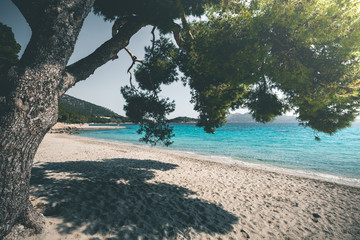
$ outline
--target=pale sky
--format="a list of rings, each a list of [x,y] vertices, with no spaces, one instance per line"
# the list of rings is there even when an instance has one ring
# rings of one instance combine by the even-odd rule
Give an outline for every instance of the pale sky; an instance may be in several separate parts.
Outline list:
[[[131,59],[127,53],[123,50],[118,54],[119,59],[109,62],[96,70],[94,74],[84,81],[79,83],[68,91],[67,94],[110,109],[119,114],[125,115],[123,110],[124,100],[121,95],[120,91],[120,87],[129,84],[129,76],[126,71],[131,64]],[[82,58],[89,54],[111,37],[111,23],[105,22],[101,18],[90,13],[85,22],[80,34],[73,54],[70,60],[70,63]],[[17,42],[22,46],[21,55],[24,50],[31,36],[31,30],[22,15],[13,3],[9,0],[0,0],[0,21],[12,28]],[[162,86],[163,91],[160,95],[176,101],[176,110],[170,116],[170,118],[181,116],[197,117],[198,113],[194,111],[191,103],[189,103],[191,97],[189,88],[183,86],[180,81],[169,86]],[[144,28],[131,38],[128,48],[141,59],[143,56],[144,50],[144,46],[149,45],[152,38],[151,31],[151,27]]]

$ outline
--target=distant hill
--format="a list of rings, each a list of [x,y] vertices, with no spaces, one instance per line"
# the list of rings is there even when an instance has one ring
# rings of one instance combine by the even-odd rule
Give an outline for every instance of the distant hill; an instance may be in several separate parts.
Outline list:
[[[236,113],[234,114],[230,114],[227,118],[227,122],[230,123],[254,123],[256,122],[252,117],[250,113],[246,113],[242,114],[240,113]],[[298,122],[295,116],[279,116],[272,122],[277,123],[296,122]]]
[[[76,123],[82,123],[89,122],[100,123],[119,122],[123,122],[128,121],[128,119],[108,109],[91,103],[71,96],[65,94],[59,101],[59,113],[58,120],[59,122]]]
[[[172,123],[196,123],[198,120],[196,118],[184,117],[175,117],[177,118],[170,119],[169,122]]]

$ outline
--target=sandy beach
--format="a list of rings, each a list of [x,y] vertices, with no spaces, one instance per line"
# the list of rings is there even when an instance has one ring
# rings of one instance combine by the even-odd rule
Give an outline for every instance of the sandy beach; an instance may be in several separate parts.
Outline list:
[[[123,126],[119,126],[107,125],[105,124],[97,126],[98,125],[92,125],[87,123],[79,124],[74,124],[64,123],[58,122],[53,126],[49,132],[50,133],[71,133],[75,131],[79,131],[96,130],[107,130],[122,129],[126,128]]]
[[[360,188],[278,173],[231,164],[214,162],[193,158],[174,152],[159,150],[155,148],[135,146],[114,143],[61,134],[47,134],[35,158],[31,188],[31,201],[46,217],[46,228],[44,234],[27,238],[29,239],[212,239],[360,239]]]

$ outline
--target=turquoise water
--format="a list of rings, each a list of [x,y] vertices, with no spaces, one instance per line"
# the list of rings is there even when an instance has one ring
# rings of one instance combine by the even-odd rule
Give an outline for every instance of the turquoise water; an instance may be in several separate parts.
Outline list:
[[[217,130],[215,134],[206,134],[202,129],[191,124],[186,124],[174,125],[174,144],[169,147],[171,149],[211,156],[220,156],[255,164],[271,166],[303,171],[338,178],[350,178],[350,181],[360,182],[360,124],[356,123],[350,128],[345,129],[332,136],[320,134],[321,140],[320,142],[314,140],[313,130],[300,126],[295,123],[277,123],[268,124],[244,123],[233,124],[229,124]],[[135,125],[125,125],[127,129],[92,131],[86,131],[82,132],[82,136],[101,139],[111,140],[141,144],[138,140],[140,136],[135,131],[139,128]]]

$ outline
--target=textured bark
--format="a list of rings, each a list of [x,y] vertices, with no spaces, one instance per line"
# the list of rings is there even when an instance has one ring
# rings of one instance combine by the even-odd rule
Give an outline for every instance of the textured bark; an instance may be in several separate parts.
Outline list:
[[[67,67],[68,60],[73,52],[76,41],[84,20],[90,11],[95,0],[12,0],[24,16],[32,30],[32,37],[22,57],[17,65],[10,68],[7,77],[7,81],[11,82],[11,89],[6,89],[6,96],[0,96],[0,227],[0,240],[4,237],[17,222],[41,232],[43,217],[35,211],[29,200],[29,188],[32,163],[38,147],[47,131],[56,123],[58,112],[58,99],[71,87],[78,82],[87,78],[100,66],[113,59],[117,58],[117,53],[127,45],[131,37],[145,24],[138,22],[135,18],[123,25],[113,37],[102,45],[87,57]]]
[[[131,37],[145,24],[138,22],[135,18],[123,25],[113,37],[102,45],[87,57],[67,67],[68,60],[73,52],[76,41],[84,20],[90,11],[95,0],[12,0],[24,16],[32,30],[32,37],[22,57],[17,65],[10,68],[7,77],[7,81],[11,82],[11,89],[6,89],[6,96],[0,96],[0,227],[0,240],[4,237],[16,223],[20,223],[39,232],[42,230],[43,216],[35,211],[29,200],[29,188],[32,163],[38,147],[47,131],[56,123],[58,112],[58,99],[71,87],[78,82],[87,78],[100,66],[113,59],[117,58],[117,53],[127,45]]]
[[[114,60],[118,58],[117,53],[128,45],[130,38],[146,24],[137,20],[136,18],[131,19],[133,20],[124,24],[112,38],[104,43],[92,53],[86,57],[76,62],[71,65],[66,67],[64,75],[62,80],[58,88],[60,96],[70,87],[78,82],[86,79],[93,74],[96,69],[100,67],[104,64],[111,60]]]
[[[32,37],[23,55],[18,64],[10,69],[7,76],[13,87],[8,89],[5,96],[0,96],[0,220],[0,240],[4,237],[17,222],[41,232],[43,218],[34,209],[29,200],[29,187],[32,162],[41,141],[46,133],[57,121],[58,99],[67,89],[74,85],[76,81],[68,82],[65,87],[64,83],[70,78],[75,79],[71,74],[66,72],[66,65],[73,51],[76,41],[84,20],[90,11],[94,0],[75,0],[53,1],[38,0],[34,1],[28,0],[13,0],[27,20],[32,30]],[[104,58],[102,64],[109,60]],[[127,40],[132,36],[126,36]],[[93,66],[97,68],[99,64]]]
[[[12,67],[8,73],[8,77],[14,89],[8,89],[6,96],[2,96],[0,122],[0,150],[0,239],[7,234],[14,224],[21,223],[40,232],[42,228],[42,216],[35,211],[29,200],[29,186],[32,162],[39,145],[47,131],[56,123],[58,98],[57,87],[62,78],[64,68],[73,51],[75,43],[84,19],[91,10],[92,1],[48,1],[38,1],[34,4],[30,1],[14,1],[27,20],[32,30],[33,35],[18,65]]]

